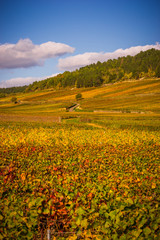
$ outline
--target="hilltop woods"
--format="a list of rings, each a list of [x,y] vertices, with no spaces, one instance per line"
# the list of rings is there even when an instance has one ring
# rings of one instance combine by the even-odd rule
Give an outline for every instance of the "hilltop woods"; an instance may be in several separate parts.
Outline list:
[[[31,84],[27,87],[26,91],[34,91],[38,89],[40,90],[48,88],[58,88],[64,87],[71,86],[79,88],[84,87],[95,87],[99,86],[103,84],[111,83],[131,79],[135,79],[151,77],[160,77],[160,51],[158,50],[152,49],[144,52],[141,52],[134,57],[130,56],[120,58],[101,63],[102,62],[97,62],[96,64],[92,64],[75,71],[71,72],[67,71],[54,77],[44,80]]]
[[[4,88],[0,88],[0,98],[5,97],[5,94],[20,92],[27,92],[52,88],[58,89],[68,87],[74,87],[78,88],[85,87],[97,87],[105,84],[128,80],[132,79],[136,79],[156,77],[160,78],[160,50],[151,49],[145,52],[141,52],[135,56],[119,57],[118,59],[110,60],[102,63],[100,62],[86,66],[71,72],[67,71],[54,77],[48,78],[44,80],[40,81],[36,81],[29,85],[30,86],[16,87]]]

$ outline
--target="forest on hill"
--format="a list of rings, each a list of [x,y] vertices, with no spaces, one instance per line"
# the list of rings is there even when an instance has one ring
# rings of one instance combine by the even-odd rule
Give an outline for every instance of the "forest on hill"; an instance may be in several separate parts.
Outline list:
[[[79,88],[84,87],[95,87],[99,86],[103,84],[111,83],[119,81],[122,81],[133,78],[136,79],[144,77],[160,77],[160,51],[158,50],[153,49],[143,52],[141,52],[134,57],[130,56],[120,58],[101,63],[102,62],[97,62],[96,64],[92,64],[71,72],[67,71],[54,77],[43,80],[39,82],[35,82],[32,84],[30,84],[26,90],[29,91],[34,91],[38,89],[67,87],[71,86]]]
[[[109,60],[106,62],[98,62],[81,68],[71,72],[67,71],[54,77],[49,78],[41,81],[36,81],[28,86],[0,89],[0,94],[3,95],[6,93],[24,92],[22,91],[28,92],[37,90],[41,90],[50,88],[54,88],[58,89],[68,87],[74,87],[78,88],[85,87],[97,87],[103,84],[114,83],[114,82],[123,81],[131,79],[147,78],[154,77],[160,77],[160,50],[151,49],[144,52],[140,52],[140,53],[134,56],[120,57],[117,59]]]
[[[28,86],[24,85],[26,86],[21,86],[6,88],[0,88],[0,98],[5,97],[6,94],[12,94],[17,93],[24,92]]]

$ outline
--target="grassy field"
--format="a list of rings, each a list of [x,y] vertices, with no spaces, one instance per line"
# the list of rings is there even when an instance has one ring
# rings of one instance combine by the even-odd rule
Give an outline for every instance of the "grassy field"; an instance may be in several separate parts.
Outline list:
[[[17,104],[10,103],[11,97],[1,99],[0,106],[0,178],[1,190],[0,218],[1,224],[0,239],[14,239],[18,240],[29,239],[46,239],[46,232],[49,228],[51,232],[51,239],[102,239],[107,240],[160,239],[160,220],[159,216],[160,208],[160,135],[159,88],[160,80],[153,79],[119,83],[99,88],[83,89],[69,89],[57,91],[53,90],[33,93],[19,94],[16,98],[21,101]],[[79,101],[80,108],[73,112],[66,112],[66,107],[75,102],[75,96],[78,92],[82,93],[83,99]]]

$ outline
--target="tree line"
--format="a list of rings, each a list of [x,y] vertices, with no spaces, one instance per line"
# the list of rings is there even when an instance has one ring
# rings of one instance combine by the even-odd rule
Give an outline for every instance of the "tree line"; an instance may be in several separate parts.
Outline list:
[[[83,87],[97,87],[103,84],[114,83],[114,82],[123,81],[131,79],[147,78],[154,77],[160,77],[160,50],[151,49],[144,52],[140,52],[140,53],[134,56],[120,57],[117,59],[109,60],[106,62],[98,62],[81,68],[71,72],[67,71],[56,76],[40,81],[36,81],[27,87],[25,86],[23,90],[21,89],[24,87],[14,88],[14,91],[26,91],[26,92],[45,89],[52,88],[61,89],[59,88],[72,87],[80,88]],[[12,88],[9,89],[10,93]]]
[[[141,52],[135,56],[119,57],[118,59],[110,60],[106,62],[100,63],[102,62],[97,62],[96,64],[92,64],[71,72],[67,71],[54,77],[49,78],[45,80],[39,82],[35,82],[32,84],[30,84],[26,90],[29,91],[34,91],[40,89],[68,87],[68,86],[73,87],[81,88],[82,87],[95,87],[99,86],[103,84],[112,83],[119,81],[122,81],[132,79],[138,79],[144,77],[160,77],[160,50],[151,49],[144,52]]]
[[[3,88],[0,88],[0,98],[2,98],[6,96],[8,94],[14,94],[20,92],[25,92],[25,90],[26,90],[28,86],[20,86],[18,87]]]

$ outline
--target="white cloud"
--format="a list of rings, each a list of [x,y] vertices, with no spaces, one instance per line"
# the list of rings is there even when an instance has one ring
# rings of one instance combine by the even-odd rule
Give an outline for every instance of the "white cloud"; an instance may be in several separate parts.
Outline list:
[[[21,39],[15,44],[10,44],[8,43],[0,45],[0,69],[11,68],[25,68],[39,65],[39,66],[43,65],[45,60],[49,58],[53,58],[59,56],[61,56],[67,53],[73,53],[75,49],[65,44],[61,43],[51,42],[51,41],[44,43],[40,45],[34,45],[30,39]]]
[[[31,40],[27,39],[23,39],[25,40],[21,40],[16,44],[8,44],[0,45],[0,68],[4,68],[23,67],[27,67],[35,65],[39,65],[44,63],[45,59],[52,57],[59,56],[68,52],[73,53],[74,49],[64,44],[58,43],[49,42],[39,45],[34,45]],[[59,63],[58,65],[59,69],[64,70],[74,70],[87,65],[94,63],[98,61],[102,62],[106,61],[110,59],[115,59],[119,57],[130,55],[133,56],[137,54],[141,51],[145,51],[152,48],[160,50],[160,44],[156,43],[155,45],[138,46],[125,49],[117,49],[116,51],[112,52],[105,53],[87,52],[86,53],[73,56],[62,59],[59,59]],[[59,73],[50,76],[38,77],[24,77],[14,78],[4,81],[0,82],[0,88],[4,88],[16,86],[22,86],[31,84],[35,81],[39,81],[51,77],[55,76]]]
[[[130,55],[133,56],[139,53],[139,52],[148,50],[154,48],[160,50],[160,44],[158,43],[154,44],[156,45],[149,45],[132,47],[125,49],[117,49],[116,51],[112,52],[105,53],[101,52],[100,53],[92,52],[86,52],[86,53],[73,56],[62,59],[59,59],[59,61],[58,66],[60,70],[74,70],[79,68],[90,64],[95,63],[98,61],[102,62],[106,61],[110,59],[115,59],[119,57]]]
[[[36,81],[40,81],[50,77],[53,77],[59,74],[57,73],[55,74],[53,74],[49,76],[39,77],[24,77],[14,78],[4,81],[0,82],[0,88],[7,88],[12,87],[23,86],[31,84]]]

